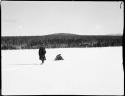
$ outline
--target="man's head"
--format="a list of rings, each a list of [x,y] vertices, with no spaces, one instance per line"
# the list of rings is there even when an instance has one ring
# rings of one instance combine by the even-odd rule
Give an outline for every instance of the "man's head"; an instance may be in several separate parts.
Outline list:
[[[45,47],[45,46],[42,42],[40,46],[41,47]]]

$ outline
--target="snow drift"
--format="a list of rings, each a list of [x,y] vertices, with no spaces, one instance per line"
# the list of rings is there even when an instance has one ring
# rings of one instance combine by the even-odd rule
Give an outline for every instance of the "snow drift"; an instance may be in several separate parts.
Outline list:
[[[51,49],[47,49],[46,59],[47,59],[44,64],[40,64],[38,53],[38,49],[24,50],[2,50],[2,94],[5,95],[19,95],[17,94],[25,95],[29,94],[27,95],[35,94],[33,95],[42,94],[70,94],[97,95],[123,95],[124,93],[124,78],[122,55],[122,47],[109,47],[105,48],[67,48]],[[54,59],[57,54],[61,54],[65,59],[60,61],[54,61]]]

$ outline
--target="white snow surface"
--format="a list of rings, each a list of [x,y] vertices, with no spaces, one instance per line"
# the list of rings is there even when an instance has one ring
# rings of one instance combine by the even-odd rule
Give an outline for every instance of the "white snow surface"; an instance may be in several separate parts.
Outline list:
[[[64,48],[46,49],[47,53],[46,54],[46,59],[47,59],[44,64],[41,64],[41,62],[39,59],[38,53],[38,49],[34,49],[14,50],[2,50],[2,57],[1,55],[2,61],[2,94],[5,95],[47,95],[51,94],[72,95],[123,95],[124,93],[124,79],[123,62],[122,51],[122,47],[105,47],[101,48]],[[65,60],[55,61],[54,60],[57,54],[61,54],[61,55],[64,59]]]

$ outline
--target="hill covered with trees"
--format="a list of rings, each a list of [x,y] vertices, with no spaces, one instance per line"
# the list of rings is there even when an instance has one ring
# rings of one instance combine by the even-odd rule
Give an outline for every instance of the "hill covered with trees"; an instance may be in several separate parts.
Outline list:
[[[63,33],[60,33],[56,34],[52,34],[41,36],[2,36],[1,39],[1,49],[36,49],[40,47],[42,43],[47,48],[63,48],[80,47],[99,47],[116,46],[122,46],[122,36],[103,35],[83,35],[71,34]]]

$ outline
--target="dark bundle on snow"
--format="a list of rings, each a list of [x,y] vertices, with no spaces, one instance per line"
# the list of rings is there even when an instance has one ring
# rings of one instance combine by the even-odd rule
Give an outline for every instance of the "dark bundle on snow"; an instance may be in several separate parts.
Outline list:
[[[62,56],[60,55],[62,54],[58,54],[55,59],[56,60],[64,60]]]

